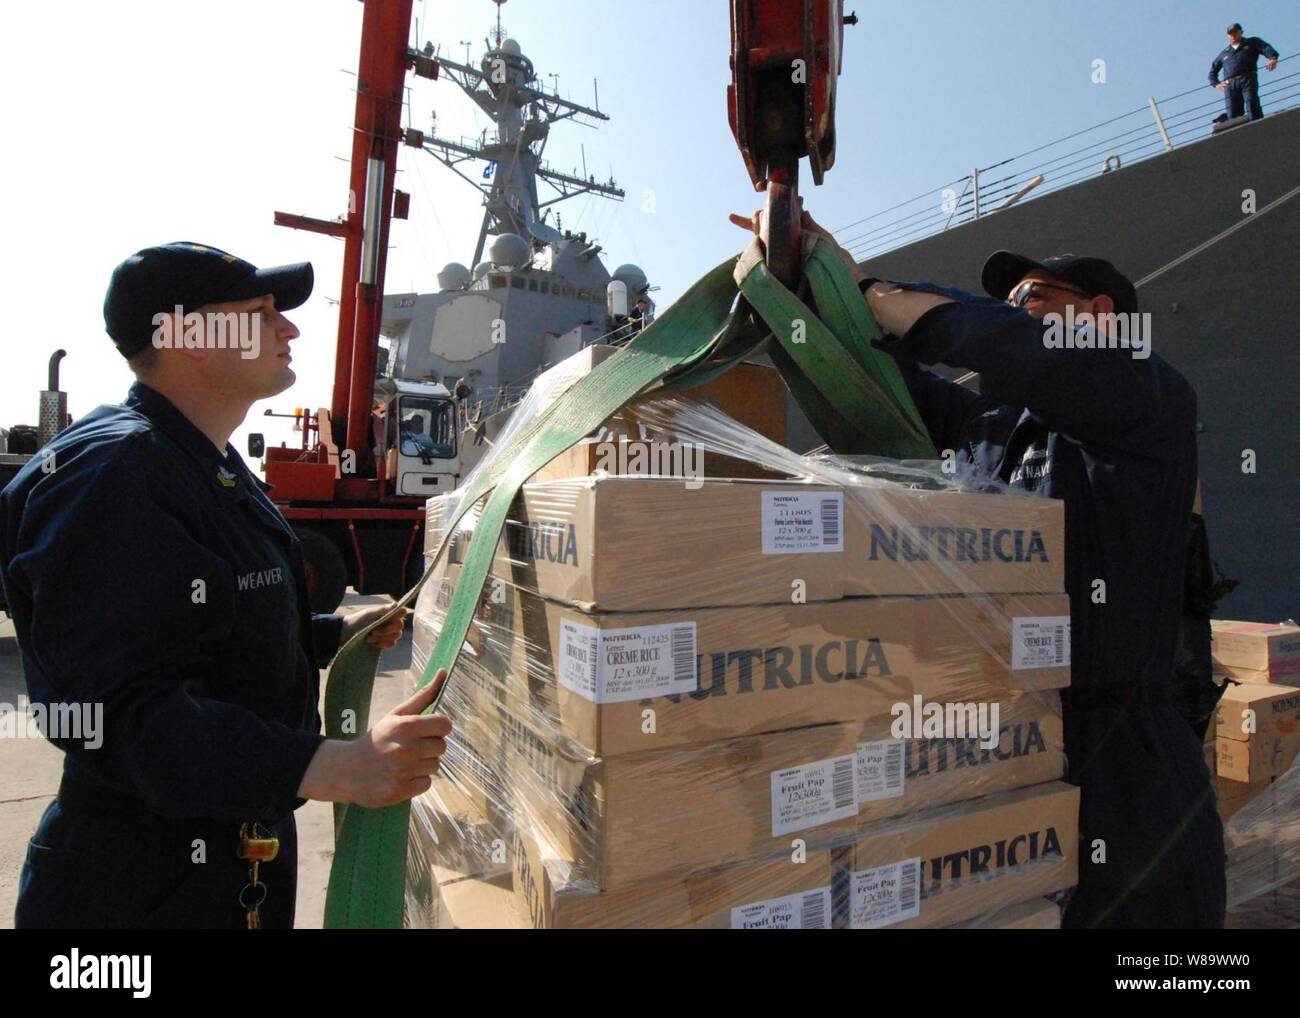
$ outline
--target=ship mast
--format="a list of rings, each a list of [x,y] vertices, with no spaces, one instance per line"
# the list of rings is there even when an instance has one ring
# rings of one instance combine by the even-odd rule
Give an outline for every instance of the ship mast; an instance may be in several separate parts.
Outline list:
[[[456,139],[415,133],[424,148],[483,194],[484,215],[471,266],[481,261],[487,234],[517,233],[536,247],[562,239],[560,232],[545,223],[545,208],[586,192],[619,201],[625,195],[612,178],[606,182],[558,171],[541,161],[552,123],[572,118],[581,123],[610,119],[598,109],[570,101],[540,87],[535,69],[514,40],[507,38],[500,22],[500,7],[506,0],[494,0],[498,6],[496,27],[478,68],[438,56],[441,73],[458,85],[492,120],[496,132],[485,130],[478,139]],[[469,176],[458,167],[467,160],[482,160],[489,164],[480,180]],[[538,196],[538,179],[552,187],[554,195],[543,201]],[[490,172],[491,183],[483,182]]]

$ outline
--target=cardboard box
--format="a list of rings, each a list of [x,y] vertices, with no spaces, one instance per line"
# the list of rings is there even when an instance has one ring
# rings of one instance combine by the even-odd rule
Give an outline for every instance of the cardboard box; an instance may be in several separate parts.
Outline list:
[[[680,406],[691,408],[709,403],[741,429],[756,432],[784,448],[788,439],[787,412],[788,394],[783,379],[771,366],[744,361],[709,383],[667,397],[654,394],[632,401],[588,436],[537,471],[529,480],[538,481],[589,475],[597,468],[600,451],[593,447],[606,441],[653,439],[658,442],[676,443],[697,441],[675,433],[673,415]],[[534,382],[528,395],[528,406],[540,413],[595,366],[618,352],[616,348],[597,345],[582,350],[544,372]],[[462,447],[464,461],[472,467],[506,432],[514,411],[492,414],[466,431]],[[710,451],[704,454],[703,471],[705,477],[777,477],[746,458],[735,458]],[[696,417],[693,422],[697,427],[706,418]],[[692,473],[701,467],[692,463]]]
[[[1295,886],[1300,875],[1300,840],[1296,836],[1296,819],[1300,814],[1300,768],[1294,768],[1277,779],[1246,787],[1219,779],[1220,795],[1233,796],[1226,801],[1232,815],[1225,821],[1225,841],[1228,852],[1228,900],[1240,902],[1281,889],[1286,885]]]
[[[663,474],[673,476],[697,475],[709,478],[774,478],[781,476],[749,460],[730,456],[709,449],[687,453],[683,447],[700,444],[697,438],[680,436],[665,427],[662,416],[670,410],[662,397],[650,396],[631,403],[590,436],[566,450],[529,478],[538,481],[587,476],[601,469],[618,474]],[[708,402],[738,424],[784,447],[787,442],[787,388],[779,373],[770,366],[745,361],[707,384],[669,397],[674,405],[696,406]],[[564,381],[551,387],[556,391],[613,354],[616,348],[595,345],[578,353],[556,368],[565,371]]]
[[[639,884],[621,891],[601,892],[582,876],[581,868],[557,856],[546,841],[500,815],[491,821],[445,776],[437,776],[431,789],[413,800],[408,843],[405,911],[407,928],[605,928],[628,927],[681,928],[831,928],[830,857],[828,850],[807,852]]]
[[[1264,740],[1254,739],[1249,742],[1222,739],[1218,740],[1216,754],[1216,770],[1219,775],[1232,780],[1250,783],[1265,782],[1285,772],[1295,760],[1297,755],[1297,742],[1294,737],[1288,738],[1275,737]]]
[[[809,851],[800,863],[789,856],[703,871],[613,891],[601,891],[581,874],[581,868],[549,851],[546,843],[522,825],[516,828],[513,848],[515,907],[537,929],[688,928],[729,929],[830,929],[832,924],[830,851]]]
[[[843,494],[840,489],[797,481],[707,480],[694,489],[675,479],[605,476],[525,484],[507,522],[492,571],[546,597],[591,610],[613,611],[792,602],[799,581],[806,601],[834,600],[843,595]],[[429,499],[426,551],[436,550],[442,534],[442,514],[448,502],[444,497]],[[451,543],[450,562],[461,561],[468,545],[469,531],[459,530]]]
[[[1227,620],[1212,620],[1211,653],[1216,672],[1244,681],[1261,682],[1276,681],[1291,685],[1300,685],[1300,627],[1286,624],[1273,624]]]
[[[415,811],[409,843],[406,912],[409,928],[474,929],[655,927],[660,928],[825,928],[831,919],[832,852],[811,847],[796,861],[789,853],[763,860],[683,874],[614,891],[599,892],[578,867],[560,857],[546,840],[524,827],[494,826],[463,804],[449,813],[440,808]],[[1037,899],[1017,905],[994,904],[958,923],[969,928],[1055,928],[1060,919],[1054,904]],[[509,836],[508,866],[496,865],[496,855],[473,856],[466,844],[492,851],[502,834]],[[954,824],[961,814],[949,807],[912,818],[923,825]],[[983,814],[1007,795],[983,798],[967,805]],[[1054,806],[1047,803],[1043,830],[1055,824]],[[1068,787],[1055,782],[1022,791]],[[413,872],[412,859],[425,860]],[[1012,851],[1027,851],[1027,841]],[[1036,844],[1048,848],[1044,836]]]
[[[747,902],[746,897],[767,892],[755,886],[759,872],[767,879],[786,880],[790,885],[830,878],[829,852],[815,853],[803,867],[787,862],[744,867],[687,884],[668,884],[631,892],[598,892],[570,887],[551,888],[556,911],[539,918],[527,913],[518,877],[465,878],[438,885],[433,903],[425,912],[429,923],[407,927],[425,929],[609,929],[613,928],[726,929],[829,929],[831,889],[829,885]],[[1006,907],[948,928],[953,929],[1060,929],[1061,909],[1054,902],[1040,898]],[[592,899],[611,898],[603,904]],[[555,876],[548,867],[547,880]]]
[[[1061,782],[1053,782],[952,805],[892,822],[866,825],[854,845],[836,852],[835,898],[850,928],[905,928],[946,926],[1068,888],[1077,882],[1079,789]]]
[[[1060,929],[1062,914],[1060,906],[1049,899],[1039,898],[1006,907],[948,928],[957,929]]]
[[[883,484],[862,484],[846,488],[846,540],[850,549],[850,567],[845,579],[847,595],[1019,593],[1047,593],[1064,591],[1064,503],[1059,500],[1030,496],[918,490]]]
[[[1284,773],[1293,763],[1300,748],[1300,690],[1289,686],[1245,683],[1228,687],[1219,703],[1216,714],[1217,752],[1217,772],[1220,776],[1249,784],[1259,782]]]
[[[706,480],[699,483],[668,478],[601,476],[525,484],[509,516],[495,559],[494,573],[538,594],[589,610],[617,611],[835,600],[845,595],[1059,593],[1063,591],[1063,509],[1060,501],[1024,496],[928,491],[881,483],[843,488],[800,481]],[[426,552],[438,548],[454,494],[428,500]],[[451,543],[449,561],[462,562],[473,526],[467,514]]]
[[[431,788],[412,800],[407,845],[404,908],[404,927],[417,929],[484,928],[501,921],[503,907],[512,909],[508,843],[494,822],[473,804],[472,798],[448,776],[445,772],[434,777]],[[477,880],[492,886],[478,891],[472,914],[466,914],[460,905],[472,891],[461,885]],[[492,903],[486,915],[481,915],[484,902]]]
[[[1236,781],[1216,774],[1214,783],[1219,815],[1225,824],[1235,815],[1252,802],[1271,785],[1273,779],[1269,778],[1252,783]]]
[[[633,400],[611,418],[607,425],[628,436],[640,434],[642,428],[659,428],[658,417],[647,417],[645,409],[660,406],[665,398],[678,402],[711,404],[734,421],[780,445],[787,444],[787,387],[779,372],[770,365],[746,361],[736,365],[722,375],[702,385],[666,396],[653,393]],[[541,410],[547,408],[580,378],[590,373],[593,368],[617,354],[620,348],[594,344],[579,351],[539,376],[535,384]]]
[[[1060,689],[1069,684],[1067,595],[1005,595],[988,598],[905,598],[847,599],[835,602],[632,613],[588,613],[488,579],[454,683],[472,683],[516,716],[554,729],[599,758],[805,726],[878,718],[918,693],[930,702],[1000,700],[1026,689]],[[452,565],[445,576],[432,581],[417,607],[414,659],[425,659],[435,640],[460,572]],[[1044,632],[1056,638],[1040,644]]]
[[[527,929],[527,919],[518,912],[511,874],[507,874],[490,878],[465,878],[436,885],[437,894],[428,913],[431,925],[411,928],[427,928],[447,930]]]
[[[1296,720],[1300,713],[1300,691],[1290,687],[1264,683],[1228,684],[1217,706],[1215,720],[1216,739],[1249,742],[1258,735],[1267,735],[1272,733],[1289,734],[1297,728]]]
[[[412,911],[408,892],[408,929],[465,929],[762,928],[831,928],[830,856],[826,851],[812,853],[805,864],[772,861],[699,875],[681,881],[642,886],[619,892],[597,892],[589,887],[566,883],[555,862],[547,859],[539,870],[531,870],[531,857],[520,855],[518,844],[513,855],[522,860],[520,872],[488,877],[449,877],[434,885],[432,898],[426,907]]]
[[[528,826],[554,846],[554,855],[579,864],[582,878],[606,890],[789,852],[796,837],[814,847],[851,834],[858,823],[1060,777],[1066,764],[1056,696],[1025,695],[1001,707],[999,745],[987,750],[974,739],[892,739],[890,716],[869,724],[824,725],[681,748],[600,759],[586,755],[568,739],[516,717],[499,704],[457,722],[457,739],[470,743],[494,774],[516,826]]]

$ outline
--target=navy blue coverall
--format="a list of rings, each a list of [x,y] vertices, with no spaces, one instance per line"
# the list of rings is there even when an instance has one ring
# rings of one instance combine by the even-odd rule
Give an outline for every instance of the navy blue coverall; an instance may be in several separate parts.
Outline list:
[[[1263,113],[1258,94],[1257,64],[1260,54],[1270,60],[1278,60],[1278,51],[1259,37],[1244,37],[1236,51],[1229,45],[1213,60],[1209,74],[1210,85],[1217,85],[1220,80],[1220,70],[1228,84],[1225,90],[1225,112],[1230,119],[1241,116],[1248,111],[1250,120],[1262,119]]]
[[[1044,324],[1003,302],[931,285],[904,283],[905,287],[956,298],[926,312],[902,338],[887,337],[877,344],[894,355],[937,449],[952,449],[971,474],[1064,500],[1066,589],[1071,601],[1072,677],[1062,703],[1069,781],[1081,787],[1080,883],[1063,917],[1068,927],[1157,928],[1222,927],[1226,894],[1223,832],[1201,743],[1170,701],[1182,606],[1187,534],[1197,472],[1195,392],[1183,376],[1157,354],[1134,360],[1130,350],[1050,349],[1044,345]],[[981,373],[980,395],[919,367],[936,362]],[[1093,603],[1094,580],[1105,580],[1105,603]]]
[[[261,911],[263,927],[292,927],[295,906],[297,789],[319,744],[318,671],[338,649],[343,616],[311,616],[298,540],[236,451],[227,445],[225,456],[164,396],[137,382],[123,406],[101,406],[68,428],[26,465],[0,496],[0,571],[16,628],[32,703],[102,703],[102,746],[88,749],[82,740],[54,740],[65,753],[62,783],[29,843],[15,916],[16,927],[244,927],[247,915],[238,900],[249,866],[235,858],[241,822],[258,821],[281,837],[280,857],[260,869],[268,894]]]

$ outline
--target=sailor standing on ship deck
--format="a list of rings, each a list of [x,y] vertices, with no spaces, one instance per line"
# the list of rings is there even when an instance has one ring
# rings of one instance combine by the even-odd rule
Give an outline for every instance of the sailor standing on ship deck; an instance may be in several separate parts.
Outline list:
[[[16,928],[251,928],[293,926],[296,874],[294,810],[308,799],[381,806],[411,798],[428,788],[451,725],[442,715],[421,716],[436,681],[354,741],[325,740],[319,733],[318,673],[340,645],[389,610],[384,605],[345,615],[311,615],[299,541],[228,439],[255,400],[278,394],[293,384],[289,345],[300,333],[282,313],[307,301],[314,281],[309,263],[262,270],[214,248],[179,242],[138,252],[115,270],[104,304],[106,327],[137,379],[123,405],[98,407],[49,442],[0,494],[0,574],[15,623],[31,702],[98,705],[103,713],[98,746],[46,733],[65,754],[62,783],[28,845],[15,916]],[[404,626],[404,612],[368,634],[380,649],[394,646]]]
[[[649,301],[644,297],[639,297],[630,311],[628,317],[628,322],[631,335],[633,339],[645,329],[649,315]]]
[[[848,253],[839,248],[887,337],[880,345],[894,356],[937,449],[951,450],[970,473],[1065,501],[1065,582],[1071,605],[1072,675],[1062,697],[1068,779],[1081,787],[1079,884],[1062,918],[1066,927],[1153,928],[1222,928],[1226,904],[1223,832],[1201,744],[1172,702],[1175,658],[1180,633],[1188,530],[1197,474],[1195,393],[1183,375],[1151,350],[1109,344],[1063,346],[1049,341],[1053,315],[1138,314],[1133,285],[1105,260],[1067,255],[1039,262],[1003,251],[989,258],[982,273],[988,298],[928,284],[892,284],[866,278]],[[920,368],[935,363],[981,373],[981,394]],[[1105,599],[1094,599],[1098,579],[1105,582]],[[830,237],[805,216],[805,228]]]
[[[1258,120],[1264,116],[1258,94],[1257,65],[1259,56],[1263,55],[1267,60],[1266,69],[1271,72],[1276,68],[1280,54],[1270,45],[1259,37],[1244,37],[1241,25],[1236,22],[1227,28],[1228,46],[1213,60],[1209,74],[1209,83],[1225,93],[1225,113],[1230,120],[1246,114],[1249,120]],[[1223,72],[1223,81],[1219,76]]]

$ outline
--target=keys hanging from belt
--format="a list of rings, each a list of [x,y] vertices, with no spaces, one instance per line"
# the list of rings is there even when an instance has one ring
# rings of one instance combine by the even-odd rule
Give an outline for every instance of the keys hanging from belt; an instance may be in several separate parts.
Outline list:
[[[238,858],[250,863],[249,882],[239,893],[239,904],[247,912],[247,929],[261,929],[260,907],[266,900],[268,889],[259,879],[260,863],[273,861],[278,855],[280,844],[278,837],[256,822],[241,824]]]

